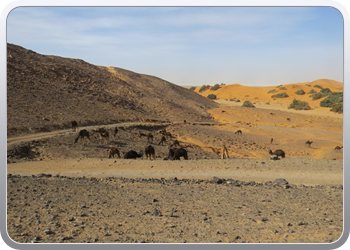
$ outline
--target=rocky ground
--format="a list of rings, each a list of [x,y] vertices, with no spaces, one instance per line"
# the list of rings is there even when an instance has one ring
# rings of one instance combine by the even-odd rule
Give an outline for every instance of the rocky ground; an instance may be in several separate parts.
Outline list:
[[[221,243],[251,243],[266,242],[327,243],[336,241],[342,235],[343,215],[342,185],[309,186],[289,184],[283,180],[272,182],[259,183],[252,181],[246,182],[229,179],[212,178],[208,180],[165,178],[136,178],[132,179],[111,177],[101,178],[69,177],[40,174],[31,176],[7,175],[8,184],[7,221],[9,235],[15,242],[34,243],[54,242],[69,243],[95,242],[100,243],[198,243],[202,242]]]

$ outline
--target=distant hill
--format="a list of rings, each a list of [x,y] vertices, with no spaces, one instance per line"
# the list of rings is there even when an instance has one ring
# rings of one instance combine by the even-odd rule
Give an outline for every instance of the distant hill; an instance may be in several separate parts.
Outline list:
[[[69,127],[71,121],[75,120],[82,125],[109,124],[114,122],[137,121],[181,121],[185,119],[189,121],[203,121],[212,119],[206,110],[217,106],[216,103],[190,90],[153,76],[145,75],[118,68],[97,66],[87,63],[82,60],[43,55],[37,53],[12,44],[7,44],[7,118],[8,134],[35,131],[42,131]]]
[[[274,104],[278,104],[287,106],[295,99],[308,102],[313,107],[320,107],[320,101],[324,100],[326,97],[315,100],[310,96],[312,92],[320,92],[321,88],[329,88],[333,92],[343,92],[343,83],[337,81],[325,79],[320,79],[310,82],[288,84],[276,86],[253,87],[236,84],[222,85],[216,90],[210,90],[212,86],[203,91],[199,92],[202,87],[197,87],[194,91],[205,97],[206,97],[210,94],[215,94],[218,99],[222,99],[235,101],[239,100],[242,102],[247,101]],[[272,96],[282,93],[285,93],[289,96],[285,98],[277,98]],[[300,95],[301,89],[305,94]]]

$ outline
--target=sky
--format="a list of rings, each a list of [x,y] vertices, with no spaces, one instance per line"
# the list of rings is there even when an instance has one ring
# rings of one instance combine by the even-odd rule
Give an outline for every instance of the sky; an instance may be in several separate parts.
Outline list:
[[[343,82],[343,17],[337,9],[330,7],[18,7],[10,12],[7,19],[7,42],[18,45],[44,55],[53,55],[70,58],[78,58],[95,65],[110,67],[117,67],[143,74],[153,75],[178,85],[187,86],[194,86],[237,83],[249,86],[266,86],[313,81],[319,79],[330,79]]]

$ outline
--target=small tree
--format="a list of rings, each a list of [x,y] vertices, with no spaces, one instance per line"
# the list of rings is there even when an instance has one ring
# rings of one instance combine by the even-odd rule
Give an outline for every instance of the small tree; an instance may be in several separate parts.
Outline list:
[[[271,89],[273,90],[268,91],[268,94],[273,93],[277,92],[276,91],[276,89]]]
[[[302,101],[294,99],[290,105],[288,107],[289,109],[302,110],[310,110],[311,108],[307,102]]]
[[[202,92],[206,90],[211,86],[208,85],[203,85],[199,90],[199,92]]]
[[[210,99],[216,99],[216,95],[214,94],[209,94],[207,97]]]
[[[310,96],[312,96],[312,100],[317,100],[323,97],[323,94],[321,93],[315,93]]]
[[[285,98],[289,96],[284,92],[283,93],[279,93],[279,94],[272,95],[272,98]]]
[[[214,91],[220,88],[220,85],[219,84],[215,84],[213,87],[212,86],[210,90],[213,90]]]
[[[300,95],[304,95],[305,94],[304,90],[300,89],[299,91],[298,89],[295,93],[295,94]]]
[[[193,90],[193,91],[197,88],[193,86],[189,88],[191,89],[189,90]]]

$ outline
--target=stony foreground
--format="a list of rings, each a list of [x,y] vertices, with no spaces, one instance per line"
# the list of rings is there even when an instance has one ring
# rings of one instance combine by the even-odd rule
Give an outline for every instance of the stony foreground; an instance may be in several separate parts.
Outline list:
[[[288,242],[305,243],[327,243],[336,241],[342,235],[343,225],[343,189],[341,185],[306,186],[289,184],[285,182],[278,183],[270,182],[260,183],[214,178],[207,180],[183,179],[172,178],[168,179],[131,179],[111,177],[100,179],[95,178],[54,176],[45,174],[29,176],[9,175],[7,179],[7,232],[14,241],[21,243],[82,243],[86,242],[95,243],[197,243],[256,243],[263,242],[284,243]]]

